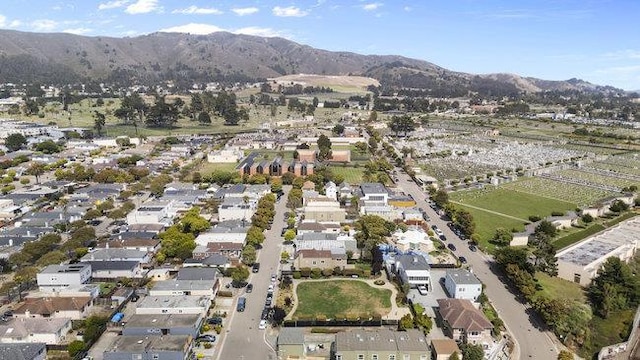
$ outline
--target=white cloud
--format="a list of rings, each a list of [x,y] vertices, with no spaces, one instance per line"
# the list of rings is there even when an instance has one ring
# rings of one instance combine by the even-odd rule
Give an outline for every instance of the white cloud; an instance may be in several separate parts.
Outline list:
[[[30,24],[33,30],[37,32],[50,32],[54,30],[55,30],[58,25],[58,22],[48,19],[43,19],[39,20],[35,20]]]
[[[280,37],[289,38],[288,34],[271,28],[251,27],[245,27],[233,30],[234,29],[225,29],[215,25],[199,23],[190,23],[188,24],[182,25],[159,30],[161,32],[168,32],[187,33],[197,35],[205,35],[217,32],[231,32],[229,33],[266,37]]]
[[[256,7],[248,7],[244,8],[234,8],[230,10],[239,16],[244,16],[253,14],[258,12],[260,10]]]
[[[68,29],[62,30],[63,33],[68,33],[78,35],[84,35],[94,30],[87,28],[72,28]]]
[[[640,65],[632,65],[628,66],[625,66],[613,67],[597,70],[596,73],[600,74],[623,75],[628,76],[632,75],[636,73],[640,73]]]
[[[129,3],[129,0],[113,0],[115,1],[111,1],[104,3],[99,4],[98,7],[99,10],[105,10],[123,7]]]
[[[404,5],[403,10],[407,12],[411,12],[413,9],[409,6],[405,6]]]
[[[277,6],[272,9],[272,11],[275,16],[284,17],[303,17],[309,14],[308,13],[308,12],[301,9],[293,6],[285,7],[284,7]]]
[[[619,60],[630,60],[640,59],[640,50],[627,49],[625,50],[621,50],[607,53],[602,56],[606,58],[608,59]]]
[[[162,7],[158,5],[158,0],[139,0],[134,3],[127,6],[124,12],[131,14],[141,14],[160,11],[162,10]]]
[[[224,13],[220,10],[215,8],[200,8],[194,5],[193,5],[183,9],[177,9],[171,12],[174,13],[185,14],[208,15],[219,15]]]
[[[376,10],[382,6],[384,5],[381,3],[369,3],[362,6],[362,9],[366,11],[372,11]]]
[[[8,20],[6,17],[6,16],[0,14],[0,28],[14,28],[18,27],[23,23],[19,20],[15,20],[9,21]]]
[[[187,33],[199,35],[203,35],[210,34],[215,32],[226,31],[226,30],[214,25],[207,24],[193,23],[189,23],[189,24],[178,26],[173,27],[159,30],[161,32],[170,32]]]
[[[8,28],[16,28],[22,25],[22,21],[18,20],[13,20],[7,25],[5,26]]]

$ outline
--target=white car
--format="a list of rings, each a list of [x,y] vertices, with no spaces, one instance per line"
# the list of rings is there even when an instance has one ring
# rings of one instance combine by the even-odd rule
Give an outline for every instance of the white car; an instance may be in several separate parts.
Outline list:
[[[261,320],[258,327],[261,330],[265,330],[267,326],[267,321],[265,320]]]
[[[274,285],[272,284],[270,285],[269,285],[268,289],[268,293],[272,293],[274,290]]]
[[[422,295],[426,295],[428,294],[428,290],[427,290],[426,286],[422,285],[418,285],[417,288],[418,292]]]

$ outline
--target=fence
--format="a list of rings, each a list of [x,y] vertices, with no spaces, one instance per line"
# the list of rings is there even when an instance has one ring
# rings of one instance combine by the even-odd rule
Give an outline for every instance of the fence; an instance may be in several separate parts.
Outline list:
[[[377,327],[390,325],[397,326],[398,324],[398,320],[377,319],[363,319],[361,320],[285,320],[282,326],[285,327],[361,327],[365,326],[370,327]]]

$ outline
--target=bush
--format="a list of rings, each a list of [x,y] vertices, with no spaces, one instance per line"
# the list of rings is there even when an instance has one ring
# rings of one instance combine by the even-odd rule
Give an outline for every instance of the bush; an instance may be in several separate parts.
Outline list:
[[[209,349],[212,348],[212,344],[208,342],[205,342],[203,345],[205,349]]]
[[[322,271],[322,275],[327,278],[332,276],[333,274],[333,270],[331,269],[323,269]]]
[[[529,221],[534,222],[536,222],[542,220],[542,218],[540,216],[536,215],[532,215],[528,217]]]
[[[333,270],[333,274],[337,276],[341,276],[343,273],[343,272],[342,268],[338,267],[335,267]]]
[[[560,211],[552,211],[551,215],[554,216],[564,216],[564,212]]]
[[[220,334],[222,330],[222,325],[215,325],[213,328],[214,331],[218,334]]]
[[[301,268],[300,270],[301,276],[306,278],[310,277],[311,273],[311,268]]]
[[[385,283],[385,281],[380,279],[378,279],[374,281],[374,284],[380,286],[384,285]]]
[[[83,341],[79,340],[76,340],[68,344],[67,349],[69,356],[73,358],[74,357],[85,349],[85,345]]]
[[[313,268],[310,275],[312,279],[319,279],[322,275],[322,269],[318,268]]]
[[[293,279],[301,279],[302,276],[300,271],[294,271],[292,275]]]

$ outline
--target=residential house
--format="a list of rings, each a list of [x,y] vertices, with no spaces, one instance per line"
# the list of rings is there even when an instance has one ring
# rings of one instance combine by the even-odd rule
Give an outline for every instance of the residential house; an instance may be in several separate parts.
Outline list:
[[[454,353],[458,353],[458,358],[462,360],[462,352],[455,341],[451,339],[431,339],[431,348],[434,360],[449,360]]]
[[[127,336],[117,336],[115,343],[103,353],[103,360],[185,360],[190,352],[192,337],[185,335],[174,335],[152,336],[145,335]]]
[[[62,343],[66,335],[71,329],[71,319],[67,318],[24,318],[16,318],[0,323],[0,343],[44,343],[48,345],[56,345]]]
[[[240,161],[244,156],[244,152],[235,146],[228,148],[212,152],[207,155],[207,161],[210,163],[236,163]]]
[[[8,344],[0,344],[0,359],[15,360],[46,360],[46,343],[10,343]]]
[[[303,209],[304,219],[308,221],[327,222],[337,222],[339,223],[345,221],[346,217],[346,211],[340,207],[340,205],[338,201],[324,197],[313,199],[307,202]]]
[[[338,360],[367,360],[371,359],[380,360],[430,360],[430,352],[429,345],[426,338],[422,332],[416,329],[410,329],[406,331],[394,331],[386,329],[366,330],[359,330],[337,332],[333,351],[333,359]]]
[[[209,257],[213,255],[220,255],[225,257],[229,259],[238,259],[240,258],[244,243],[236,242],[210,242],[205,246],[199,245],[194,249],[193,254],[193,259],[201,260]]]
[[[249,221],[255,212],[257,205],[257,201],[246,198],[234,197],[225,197],[221,204],[218,207],[218,217],[219,221],[240,220]]]
[[[219,288],[219,280],[217,279],[212,281],[210,280],[168,280],[155,282],[149,291],[149,295],[156,296],[209,296],[212,300],[215,296]]]
[[[219,274],[218,270],[210,268],[181,268],[178,272],[176,279],[179,280],[202,280],[215,281],[219,278],[218,274]]]
[[[316,159],[316,150],[310,149],[297,149],[298,157],[296,158],[300,161],[304,161],[313,163]]]
[[[628,262],[635,254],[638,247],[640,228],[640,218],[633,218],[622,222],[615,226],[598,233],[582,241],[572,245],[556,253],[558,272],[558,277],[575,282],[583,286],[587,286],[596,275],[598,271],[609,257],[616,257],[623,261]]]
[[[102,279],[135,278],[142,278],[145,274],[139,261],[111,260],[106,261],[87,261],[85,262],[91,265],[92,273],[92,278],[99,280]]]
[[[86,187],[78,189],[71,195],[71,200],[82,200],[91,203],[101,202],[110,199],[114,199],[118,197],[124,188],[123,184],[92,184]]]
[[[142,315],[165,314],[192,314],[205,315],[211,304],[211,298],[208,296],[197,296],[193,295],[187,296],[172,296],[166,295],[164,296],[147,296],[139,302],[136,308],[136,314]]]
[[[465,269],[447,269],[444,282],[445,287],[449,295],[453,298],[460,299],[464,299],[477,302],[482,292],[482,284],[474,274]]]
[[[409,285],[410,288],[415,288],[420,285],[427,287],[427,289],[431,289],[431,270],[429,265],[424,256],[415,254],[400,254],[395,256],[395,270],[397,275],[403,283]]]
[[[277,338],[277,350],[279,358],[284,360],[293,359],[305,359],[305,350],[304,333],[301,328],[296,328],[282,327]]]
[[[194,337],[198,336],[203,319],[203,317],[197,314],[164,314],[142,315],[135,314],[128,318],[126,325],[122,331],[122,335],[126,336],[171,335],[186,335]]]
[[[403,221],[407,223],[414,224],[422,224],[424,221],[424,217],[423,213],[419,210],[414,208],[408,208],[410,209],[405,209],[402,211]]]
[[[359,188],[360,196],[361,201],[376,203],[384,205],[388,204],[389,193],[383,184],[379,183],[362,183]]]
[[[69,318],[73,320],[80,320],[85,318],[89,313],[92,306],[92,297],[45,297],[43,298],[26,298],[24,302],[18,305],[13,312],[15,317],[38,318]]]
[[[47,292],[59,292],[67,290],[71,288],[78,288],[87,283],[91,279],[92,273],[91,265],[87,263],[74,263],[76,264],[60,265],[49,265],[37,274],[37,281],[40,291]]]
[[[403,252],[408,252],[412,250],[424,253],[429,253],[435,249],[433,242],[425,231],[419,227],[411,227],[403,232],[400,228],[394,232],[391,237],[397,248]]]
[[[166,226],[170,226],[177,212],[174,206],[174,201],[152,201],[144,204],[140,207],[130,212],[127,216],[126,220],[128,225],[141,224],[154,224]]]
[[[326,197],[333,200],[338,200],[338,188],[337,186],[334,182],[330,181],[325,184],[324,188]]]
[[[225,269],[231,266],[232,260],[225,256],[218,254],[212,254],[212,255],[205,257],[201,259],[197,259],[193,258],[187,259],[183,262],[183,267],[211,267],[216,268]],[[239,263],[239,259],[233,259],[233,263],[237,264]]]
[[[0,220],[5,221],[10,221],[18,215],[22,213],[21,207],[14,205],[13,199],[0,199]]]
[[[104,249],[97,249],[88,253],[80,259],[80,262],[98,262],[102,261],[106,262],[123,261],[135,261],[142,264],[150,263],[151,255],[146,251],[118,248],[106,248]]]
[[[347,257],[345,251],[342,249],[335,249],[322,250],[308,249],[296,250],[294,263],[296,268],[309,268],[332,269],[337,267],[344,269],[347,265]]]
[[[208,231],[200,234],[196,237],[196,244],[206,246],[210,243],[233,243],[244,244],[247,232],[250,227],[250,221],[247,219],[242,219],[238,220],[227,220],[219,222],[217,225]]]
[[[345,254],[350,253],[355,258],[359,258],[359,252],[357,246],[357,242],[351,234],[335,233],[307,233],[300,235],[298,235],[295,241],[296,251],[308,249],[319,250],[330,250],[335,253],[344,252]]]
[[[443,321],[443,329],[445,333],[454,340],[463,343],[467,343],[475,345],[481,345],[486,349],[492,342],[491,332],[494,326],[479,309],[475,307],[471,301],[464,299],[438,299],[439,313]]]
[[[323,233],[338,233],[341,231],[341,227],[339,223],[310,221],[304,220],[298,224],[296,230],[298,235],[302,235],[308,233],[312,233],[316,232]]]
[[[149,253],[156,253],[160,249],[161,243],[161,239],[145,238],[125,238],[121,239],[115,238],[107,240],[102,240],[98,241],[97,248],[104,249],[108,249],[112,248],[117,249],[126,249],[130,250],[143,251]]]

